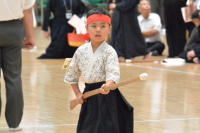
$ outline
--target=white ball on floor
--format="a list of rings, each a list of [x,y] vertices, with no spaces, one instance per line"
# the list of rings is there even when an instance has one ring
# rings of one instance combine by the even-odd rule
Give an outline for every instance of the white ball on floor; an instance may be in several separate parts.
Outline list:
[[[126,59],[125,62],[127,63],[131,63],[133,61],[130,59]]]

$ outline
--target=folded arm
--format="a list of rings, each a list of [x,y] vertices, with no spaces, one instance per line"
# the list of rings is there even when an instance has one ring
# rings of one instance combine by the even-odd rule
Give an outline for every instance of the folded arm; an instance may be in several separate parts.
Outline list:
[[[155,29],[149,29],[151,30],[143,31],[142,32],[142,33],[145,39],[146,38],[151,37],[157,35],[159,32]]]

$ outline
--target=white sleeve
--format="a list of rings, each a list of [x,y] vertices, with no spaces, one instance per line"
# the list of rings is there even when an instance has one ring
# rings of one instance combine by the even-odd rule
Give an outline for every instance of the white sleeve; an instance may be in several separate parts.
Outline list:
[[[120,72],[118,58],[116,51],[112,48],[113,49],[109,50],[109,54],[107,55],[108,57],[105,65],[106,65],[105,69],[106,73],[106,81],[111,80],[112,80],[117,83],[118,81],[119,83],[120,76]]]
[[[34,4],[35,2],[35,0],[25,0],[24,10],[31,8]]]
[[[159,16],[160,15],[154,14],[154,29],[155,29],[159,32],[160,32],[162,27],[161,20]]]
[[[78,84],[78,80],[81,74],[81,72],[79,68],[78,62],[79,62],[78,56],[79,52],[77,51],[76,51],[72,59],[72,61],[71,61],[67,71],[66,72],[64,80],[64,82],[71,84]]]

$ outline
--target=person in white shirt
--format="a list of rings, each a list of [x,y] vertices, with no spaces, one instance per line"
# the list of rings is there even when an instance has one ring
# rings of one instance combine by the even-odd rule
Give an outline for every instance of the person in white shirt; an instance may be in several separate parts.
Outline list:
[[[200,0],[187,0],[187,5],[189,6],[194,5],[192,6],[197,6],[198,11],[200,8]]]
[[[19,126],[22,118],[23,112],[23,108],[24,104],[23,100],[22,85],[21,77],[22,61],[21,51],[22,47],[28,50],[32,49],[35,45],[33,38],[33,24],[32,7],[36,0],[0,0],[0,61],[0,67],[3,72],[5,82],[6,90],[6,102],[5,117],[10,131],[14,131],[23,130]],[[26,31],[26,36],[24,39],[24,26]],[[0,103],[0,110],[1,108],[1,101]]]
[[[147,1],[149,0],[141,0],[139,5],[138,9],[141,14],[138,16],[138,20],[140,27],[142,33],[145,39],[146,44],[147,42],[148,52],[152,52],[153,55],[162,55],[163,49],[164,51],[165,46],[161,41],[161,28],[162,26],[161,21],[159,15],[155,13],[151,13],[151,7],[149,2]]]

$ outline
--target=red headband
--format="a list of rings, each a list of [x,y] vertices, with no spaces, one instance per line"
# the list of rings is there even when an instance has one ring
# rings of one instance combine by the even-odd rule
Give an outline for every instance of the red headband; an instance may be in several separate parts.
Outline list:
[[[90,16],[87,18],[87,20],[86,24],[88,24],[94,21],[103,21],[108,23],[109,25],[111,22],[111,20],[109,16],[102,14],[94,14]]]

